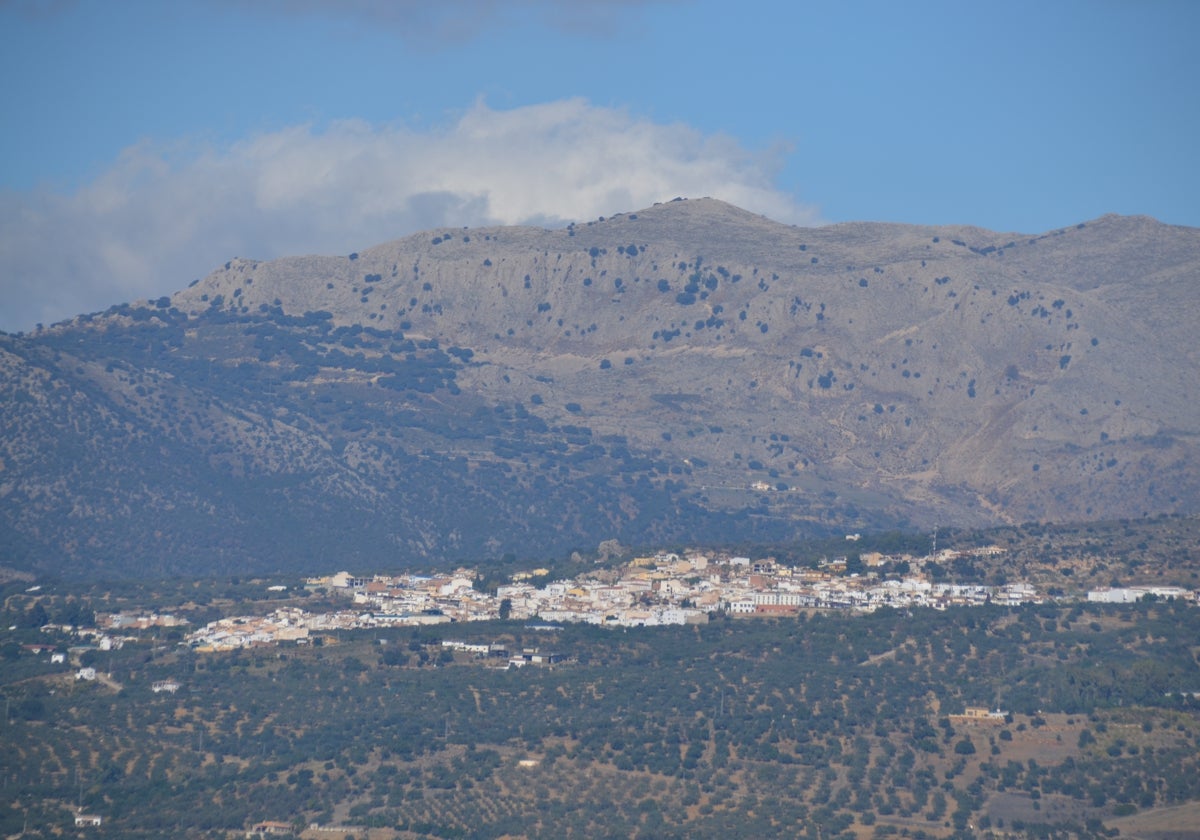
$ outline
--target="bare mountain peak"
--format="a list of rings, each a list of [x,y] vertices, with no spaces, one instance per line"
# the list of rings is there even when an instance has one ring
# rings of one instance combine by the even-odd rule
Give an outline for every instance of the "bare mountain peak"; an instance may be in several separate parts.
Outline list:
[[[685,218],[732,219],[744,221],[773,221],[762,215],[753,213],[725,201],[711,197],[693,198],[692,199],[680,197],[666,202],[655,203],[652,208],[648,208],[638,213],[658,213]]]

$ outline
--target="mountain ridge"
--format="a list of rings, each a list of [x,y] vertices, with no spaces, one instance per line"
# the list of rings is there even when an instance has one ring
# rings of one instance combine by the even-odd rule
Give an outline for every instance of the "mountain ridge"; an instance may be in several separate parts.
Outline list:
[[[308,533],[320,523],[339,538],[312,537],[310,553],[355,550],[381,564],[511,552],[561,551],[614,536],[633,543],[698,538],[788,537],[848,529],[1101,518],[1196,512],[1200,504],[1199,426],[1188,397],[1198,386],[1200,230],[1114,215],[1038,235],[998,233],[965,227],[854,222],[811,229],[781,224],[714,199],[678,200],[565,228],[441,228],[393,240],[351,255],[232,261],[173,295],[78,318],[31,335],[0,337],[0,390],[6,405],[0,474],[0,520],[16,566],[46,566],[54,554],[87,568],[89,539],[119,565],[117,544],[168,569],[182,561],[155,559],[146,528],[105,482],[146,488],[146,508],[180,524],[159,530],[175,552],[188,539],[211,543],[211,518],[236,498],[267,511],[263,525]],[[235,513],[234,537],[210,550],[228,564],[316,566],[317,557],[282,557],[248,517]],[[64,446],[77,453],[90,475],[63,459]],[[68,429],[55,440],[38,425]]]

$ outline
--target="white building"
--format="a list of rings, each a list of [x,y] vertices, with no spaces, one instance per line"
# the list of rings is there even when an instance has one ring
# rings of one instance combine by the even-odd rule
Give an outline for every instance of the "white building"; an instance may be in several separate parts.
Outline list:
[[[1149,586],[1147,587],[1112,588],[1088,591],[1087,598],[1088,602],[1111,603],[1132,603],[1140,600],[1147,595],[1152,595],[1160,599],[1193,599],[1194,593],[1180,587]]]

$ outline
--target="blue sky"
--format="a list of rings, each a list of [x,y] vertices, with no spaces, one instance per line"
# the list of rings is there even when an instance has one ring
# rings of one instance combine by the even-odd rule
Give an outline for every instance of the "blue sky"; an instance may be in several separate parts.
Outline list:
[[[234,256],[267,258],[296,253],[345,253],[432,226],[566,222],[635,209],[677,196],[712,195],[785,222],[809,225],[859,220],[968,225],[1036,234],[1111,213],[1151,215],[1167,223],[1200,226],[1200,96],[1199,3],[1183,0],[1042,0],[1038,2],[712,2],[708,0],[390,0],[0,0],[0,329],[16,331],[128,300],[170,293]]]

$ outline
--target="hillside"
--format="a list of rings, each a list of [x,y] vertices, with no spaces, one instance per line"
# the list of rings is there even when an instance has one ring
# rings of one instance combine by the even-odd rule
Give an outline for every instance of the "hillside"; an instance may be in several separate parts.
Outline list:
[[[712,199],[673,202],[564,229],[505,228],[433,230],[342,257],[295,257],[268,262],[237,259],[167,299],[120,306],[28,335],[0,337],[0,564],[30,570],[109,574],[318,568],[339,560],[376,567],[519,555],[552,556],[614,537],[628,544],[788,538],[866,528],[1099,519],[1200,511],[1199,417],[1191,402],[1200,388],[1200,231],[1115,215],[1044,235],[860,223],[808,229],[782,225]]]

